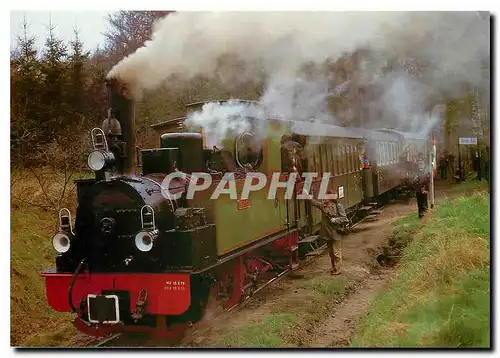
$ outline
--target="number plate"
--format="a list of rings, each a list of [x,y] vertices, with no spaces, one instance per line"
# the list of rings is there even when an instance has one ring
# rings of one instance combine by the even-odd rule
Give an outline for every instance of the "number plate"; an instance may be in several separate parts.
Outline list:
[[[97,295],[89,294],[87,297],[87,304],[88,310],[89,322],[94,323],[103,323],[112,324],[120,322],[119,311],[119,301],[117,295]]]

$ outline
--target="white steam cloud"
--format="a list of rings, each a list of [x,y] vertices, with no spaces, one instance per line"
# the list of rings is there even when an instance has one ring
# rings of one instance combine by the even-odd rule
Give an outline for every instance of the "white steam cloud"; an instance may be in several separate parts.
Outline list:
[[[204,104],[201,111],[190,113],[184,124],[190,127],[203,127],[205,131],[207,140],[207,144],[209,148],[217,147],[221,149],[223,144],[222,140],[229,135],[238,135],[248,132],[252,132],[256,134],[257,138],[261,138],[264,128],[262,124],[258,122],[266,117],[261,107],[255,104],[232,100],[223,103],[211,102]]]
[[[439,118],[426,112],[427,102],[462,94],[465,84],[487,90],[489,86],[490,27],[488,14],[473,12],[222,12],[187,12],[171,14],[156,23],[151,41],[116,65],[107,76],[120,79],[129,85],[136,93],[168,84],[169,77],[174,75],[188,80],[198,75],[217,77],[229,87],[237,82],[253,80],[264,81],[264,93],[260,100],[266,114],[272,117],[305,120],[337,121],[328,109],[328,99],[345,93],[351,85],[376,86],[378,94],[369,100],[366,124],[370,122],[372,126],[398,126],[409,131],[419,131],[429,127]],[[237,110],[249,111],[233,102],[223,106],[213,104],[203,107],[201,114],[190,115],[189,123],[202,126],[217,139],[229,130],[238,132],[246,130],[247,120],[237,124]],[[357,64],[355,79],[340,79],[336,87],[331,88],[331,76],[326,67],[346,55],[360,50],[369,52]],[[413,57],[420,64],[419,75],[410,76],[403,68],[414,70],[414,65],[402,62]],[[338,115],[348,118],[358,115],[355,104]],[[237,71],[224,69],[223,60],[238,62]],[[400,63],[390,63],[398,58]]]

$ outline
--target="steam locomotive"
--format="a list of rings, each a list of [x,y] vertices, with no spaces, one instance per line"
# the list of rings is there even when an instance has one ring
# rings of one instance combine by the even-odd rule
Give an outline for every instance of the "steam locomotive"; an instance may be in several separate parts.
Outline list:
[[[210,199],[211,190],[199,191],[191,200],[186,197],[186,184],[194,172],[206,172],[212,177],[211,189],[217,187],[225,173],[232,173],[239,197],[247,174],[256,171],[269,176],[278,172],[282,181],[286,181],[290,173],[298,170],[321,173],[312,183],[312,193],[317,193],[322,173],[330,173],[328,187],[336,193],[351,218],[370,209],[402,187],[417,159],[417,153],[427,149],[427,138],[391,130],[373,130],[339,127],[327,124],[277,120],[255,121],[264,126],[265,138],[257,142],[252,128],[245,134],[227,135],[221,149],[209,148],[203,130],[170,130],[161,123],[154,126],[159,133],[159,148],[140,150],[141,174],[135,173],[137,159],[134,128],[134,105],[126,85],[114,78],[107,81],[110,104],[109,115],[100,128],[93,129],[91,135],[94,150],[88,155],[88,163],[96,178],[76,180],[78,204],[74,225],[69,210],[63,209],[59,214],[59,230],[52,241],[57,254],[55,267],[43,272],[48,302],[55,311],[76,313],[74,324],[82,332],[99,337],[120,332],[144,332],[152,336],[168,336],[178,328],[197,322],[203,317],[208,301],[214,299],[227,310],[287,272],[298,267],[301,260],[322,238],[316,235],[321,225],[321,213],[305,201],[296,198],[305,183],[297,181],[292,199],[286,199],[280,187],[275,199],[267,199],[269,183],[260,190],[251,192],[248,199],[232,200],[225,194],[214,200]],[[170,181],[166,189],[162,183],[166,175],[173,172],[184,172],[184,178],[178,177]],[[188,106],[188,111],[197,111],[204,103]],[[169,194],[179,194],[176,199]]]

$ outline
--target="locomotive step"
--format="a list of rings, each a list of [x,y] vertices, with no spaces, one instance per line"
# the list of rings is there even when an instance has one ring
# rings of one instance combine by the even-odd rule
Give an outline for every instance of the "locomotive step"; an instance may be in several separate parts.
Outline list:
[[[382,210],[376,209],[378,210],[374,210],[370,212],[370,215],[379,215],[383,213],[383,210]]]
[[[364,206],[359,209],[361,211],[367,211],[372,209],[372,206]]]
[[[310,252],[305,254],[306,257],[312,256],[316,256],[320,255],[324,251],[327,246],[327,244],[326,243],[321,246]]]
[[[313,242],[319,239],[321,239],[322,238],[318,235],[312,235],[314,236],[310,236],[303,239],[299,241],[299,244],[304,243],[308,243]]]
[[[379,220],[379,219],[377,215],[369,215],[365,217],[365,220],[368,221],[374,221]]]

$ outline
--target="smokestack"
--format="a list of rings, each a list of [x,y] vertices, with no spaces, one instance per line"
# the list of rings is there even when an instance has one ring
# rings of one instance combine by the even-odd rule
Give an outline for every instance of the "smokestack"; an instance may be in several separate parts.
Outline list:
[[[110,108],[110,112],[111,118],[116,118],[120,124],[121,128],[121,134],[113,138],[113,145],[118,146],[119,154],[117,168],[122,173],[130,173],[134,171],[136,166],[135,145],[135,119],[134,102],[127,86],[115,78],[107,78],[106,83],[108,91],[108,97]]]

